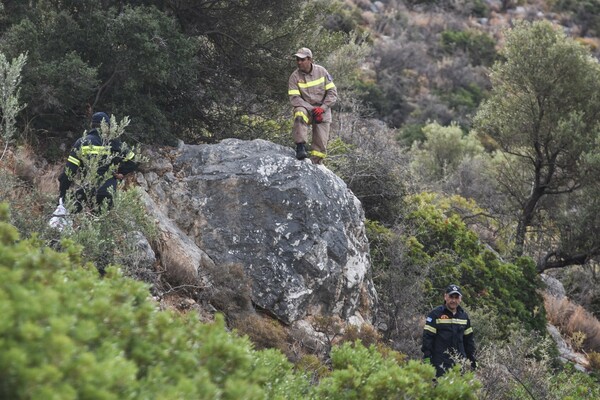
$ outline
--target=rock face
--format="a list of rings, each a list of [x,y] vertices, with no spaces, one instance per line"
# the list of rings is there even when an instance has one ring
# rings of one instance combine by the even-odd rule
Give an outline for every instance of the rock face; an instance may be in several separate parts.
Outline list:
[[[163,235],[163,250],[169,251],[168,237],[176,237],[178,255],[183,247],[182,233],[193,243],[188,261],[162,267],[188,269],[185,273],[202,275],[202,264],[206,262],[204,254],[216,265],[240,264],[252,283],[252,302],[289,325],[312,314],[336,315],[348,321],[354,318],[369,319],[377,298],[370,277],[370,265],[361,204],[341,180],[327,168],[296,160],[292,149],[261,140],[247,141],[229,139],[214,145],[182,145],[164,158],[149,154],[151,164],[141,173],[140,182],[148,194],[147,202],[154,215],[161,214],[162,224],[170,235]],[[179,255],[177,260],[187,260]]]
[[[546,286],[546,292],[550,295],[555,297],[559,299],[565,297],[566,293],[565,289],[562,283],[557,279],[547,274],[541,274],[540,276],[542,280]]]

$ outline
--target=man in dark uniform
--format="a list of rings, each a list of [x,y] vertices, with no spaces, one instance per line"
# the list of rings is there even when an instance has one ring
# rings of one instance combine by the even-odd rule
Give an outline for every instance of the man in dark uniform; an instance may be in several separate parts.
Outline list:
[[[118,180],[122,180],[125,175],[135,170],[138,166],[134,161],[135,154],[123,143],[117,138],[108,140],[102,137],[100,130],[103,123],[109,126],[110,120],[107,114],[103,112],[98,112],[93,114],[91,122],[91,130],[83,137],[78,139],[73,146],[64,169],[59,179],[60,204],[66,201],[65,197],[76,173],[80,171],[92,181],[89,185],[78,188],[75,192],[75,212],[80,212],[87,199],[88,195],[95,197],[97,207],[104,206],[111,209],[113,203],[112,194],[116,190]],[[94,167],[95,173],[89,170]]]
[[[430,362],[436,369],[436,377],[440,377],[455,364],[453,357],[462,357],[470,360],[472,369],[476,368],[475,346],[470,319],[466,312],[460,307],[462,292],[457,285],[452,284],[446,288],[444,296],[444,304],[432,310],[427,316],[422,339],[422,350],[425,362]]]

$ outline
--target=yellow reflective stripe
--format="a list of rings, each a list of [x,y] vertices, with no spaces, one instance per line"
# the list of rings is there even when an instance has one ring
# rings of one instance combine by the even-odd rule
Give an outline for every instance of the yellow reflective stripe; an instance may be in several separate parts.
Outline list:
[[[325,86],[325,90],[329,90],[335,88],[335,86],[333,82],[331,82]]]
[[[311,150],[310,153],[313,156],[321,158],[326,158],[326,154],[315,150]]]
[[[423,329],[431,332],[435,334],[437,333],[437,329],[429,325],[425,325]]]
[[[69,156],[67,161],[72,163],[73,164],[77,166],[80,166],[81,162],[80,160],[72,156]]]
[[[133,159],[135,156],[134,152],[132,151],[130,151],[124,159],[125,161],[129,161]]]
[[[326,78],[322,77],[316,80],[304,83],[299,82],[298,85],[301,88],[307,88],[319,85],[325,83],[325,79]]]
[[[436,322],[438,324],[454,324],[465,325],[467,324],[467,320],[463,319],[437,319]]]
[[[309,122],[308,116],[303,112],[301,111],[297,111],[294,115],[294,120],[297,117],[302,117],[304,121],[304,122],[308,124]]]
[[[464,335],[468,335],[474,332],[473,331],[472,327],[471,326],[470,328],[466,329],[464,333]]]
[[[83,155],[109,155],[111,151],[110,149],[105,146],[81,146],[81,151]]]
[[[291,89],[289,90],[288,91],[288,95],[291,96],[297,95],[299,96],[301,94],[299,90],[297,89]]]

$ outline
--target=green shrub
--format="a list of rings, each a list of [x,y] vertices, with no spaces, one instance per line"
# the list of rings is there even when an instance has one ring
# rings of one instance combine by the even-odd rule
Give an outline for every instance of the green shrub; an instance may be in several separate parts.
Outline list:
[[[0,161],[4,157],[7,145],[13,139],[17,132],[16,125],[16,115],[26,106],[19,103],[21,76],[21,71],[26,62],[27,56],[22,54],[9,62],[4,54],[0,51],[0,137],[4,143],[4,147],[0,152]]]
[[[536,270],[535,263],[530,258],[521,258],[512,263],[504,262],[494,253],[481,244],[477,235],[467,227],[458,215],[451,212],[451,203],[444,204],[437,195],[425,193],[408,199],[406,212],[404,218],[405,230],[412,233],[412,243],[418,261],[424,257],[436,265],[428,277],[431,284],[427,296],[433,304],[439,302],[442,289],[451,281],[461,283],[465,292],[465,300],[470,307],[477,307],[487,305],[495,309],[496,317],[502,327],[513,321],[522,323],[530,329],[545,331],[545,317],[542,299],[538,292],[542,285]]]
[[[110,267],[102,280],[92,264],[82,265],[79,249],[64,241],[64,254],[41,247],[36,239],[20,240],[16,229],[5,222],[0,224],[0,319],[0,398],[21,399],[56,399],[97,398],[109,399],[166,398],[190,399],[243,398],[253,399],[299,397],[306,391],[307,384],[303,377],[292,373],[292,366],[281,353],[273,351],[254,352],[248,340],[225,333],[223,318],[218,317],[216,324],[202,325],[193,314],[183,319],[174,313],[162,311],[150,300],[147,285],[122,277],[117,268]],[[4,221],[9,216],[5,204],[2,211]]]
[[[344,398],[379,399],[394,396],[424,399],[472,399],[479,384],[471,374],[462,375],[455,370],[433,385],[433,367],[412,361],[401,367],[394,351],[379,352],[375,346],[365,347],[358,341],[334,348],[332,352],[333,371],[329,375],[314,359],[296,370],[279,350],[254,350],[248,338],[230,334],[225,329],[224,318],[218,315],[214,324],[201,324],[194,313],[183,315],[161,310],[150,298],[147,285],[122,276],[118,268],[111,265],[101,279],[92,263],[84,263],[80,248],[67,239],[62,242],[62,254],[44,246],[37,238],[21,240],[15,227],[9,224],[8,206],[0,203],[0,359],[0,398],[15,399],[242,399],[297,399]],[[322,378],[319,386],[310,386],[311,380]]]
[[[104,210],[94,213],[84,212],[70,216],[76,229],[65,229],[62,234],[62,238],[67,238],[82,247],[82,254],[85,260],[94,263],[101,271],[112,264],[124,265],[126,275],[139,278],[143,271],[139,271],[135,260],[130,257],[135,251],[137,239],[132,233],[139,232],[150,241],[156,236],[156,230],[153,220],[151,220],[141,199],[139,189],[134,188],[129,190],[117,190],[114,196],[114,207],[109,210]]]
[[[495,49],[496,41],[490,35],[473,30],[458,31],[450,30],[442,31],[441,38],[441,45],[443,50],[451,54],[457,51],[461,51],[467,54],[473,65],[482,65],[489,66],[495,61],[497,54]]]
[[[549,398],[560,400],[582,400],[600,398],[600,385],[597,376],[578,371],[571,365],[567,364],[564,369],[557,373],[552,373],[548,378],[550,389],[550,394]]]
[[[7,202],[10,206],[11,211],[10,221],[17,229],[23,237],[29,237],[37,233],[41,233],[47,229],[48,217],[54,210],[56,204],[48,204],[48,199],[44,196],[31,184],[15,176],[6,169],[0,168],[0,202]]]
[[[358,341],[353,344],[348,342],[341,346],[334,348],[331,355],[333,371],[331,375],[322,379],[316,391],[317,398],[348,400],[357,399],[392,399],[396,398],[409,399],[476,399],[475,394],[480,385],[471,372],[461,375],[456,368],[437,381],[437,385],[434,384],[435,371],[433,367],[417,361],[410,361],[401,367],[394,357],[386,357],[376,350],[375,346],[365,347]]]
[[[423,142],[426,138],[423,132],[423,128],[425,125],[419,123],[417,124],[412,124],[408,123],[403,125],[397,137],[398,142],[403,145],[410,147],[414,142]]]
[[[440,93],[440,97],[445,100],[452,109],[458,110],[462,108],[471,111],[475,111],[485,96],[484,89],[474,83],[470,83],[465,87],[459,87],[453,91]]]
[[[411,164],[411,168],[416,176],[420,176],[427,182],[435,182],[443,179],[452,173],[456,171],[461,162],[465,159],[484,155],[484,149],[477,138],[475,132],[465,135],[459,126],[453,123],[449,126],[442,126],[436,122],[425,125],[422,129],[425,139],[423,142],[416,142],[412,144],[411,151],[414,159]]]

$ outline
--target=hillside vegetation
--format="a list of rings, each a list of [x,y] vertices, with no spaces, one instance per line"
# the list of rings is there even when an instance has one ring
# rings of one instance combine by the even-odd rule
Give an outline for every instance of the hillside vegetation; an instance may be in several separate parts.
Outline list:
[[[0,144],[0,271],[0,319],[0,398],[248,398],[583,399],[600,397],[597,319],[600,314],[598,275],[600,212],[600,68],[599,64],[600,2],[594,1],[389,0],[384,2],[316,0],[178,1],[60,1],[0,2]],[[380,300],[374,330],[345,328],[323,319],[322,332],[331,339],[326,354],[292,351],[280,328],[263,321],[252,325],[226,315],[209,324],[199,322],[197,314],[160,310],[150,295],[173,291],[193,299],[226,299],[197,287],[177,290],[158,277],[140,276],[139,260],[127,256],[136,239],[127,232],[154,235],[135,187],[116,197],[114,210],[77,216],[78,231],[60,234],[47,226],[47,217],[56,206],[56,176],[73,141],[83,132],[91,111],[105,110],[120,117],[132,117],[123,139],[146,146],[216,142],[224,138],[265,139],[291,146],[286,80],[295,66],[290,55],[303,45],[312,48],[316,60],[332,73],[341,98],[336,106],[327,166],[345,181],[364,206],[375,284]],[[451,281],[465,288],[464,304],[472,318],[478,344],[479,369],[461,374],[458,368],[433,385],[434,368],[419,362],[423,315],[441,301],[441,290]],[[557,361],[556,349],[545,332],[548,317],[576,348],[587,353],[592,371],[583,374]],[[574,304],[542,299],[541,271],[560,278]],[[101,280],[95,269],[108,271]]]

